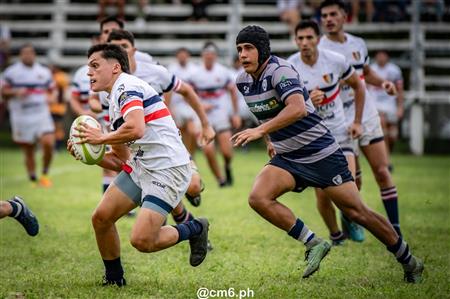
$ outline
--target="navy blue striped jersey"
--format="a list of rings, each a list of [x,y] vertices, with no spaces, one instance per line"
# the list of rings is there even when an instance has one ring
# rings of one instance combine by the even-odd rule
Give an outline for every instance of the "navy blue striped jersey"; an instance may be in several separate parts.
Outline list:
[[[285,107],[285,100],[291,95],[297,93],[303,95],[305,102],[308,115],[283,128],[269,134],[269,137],[277,153],[281,155],[288,160],[301,163],[312,163],[322,159],[335,152],[339,147],[334,138],[323,122],[322,118],[316,114],[315,109],[310,99],[307,91],[300,78],[299,74],[291,64],[285,60],[272,55],[266,67],[258,79],[254,80],[252,76],[244,72],[240,73],[235,81],[238,89],[242,94],[250,110],[260,122],[264,123],[276,117]]]

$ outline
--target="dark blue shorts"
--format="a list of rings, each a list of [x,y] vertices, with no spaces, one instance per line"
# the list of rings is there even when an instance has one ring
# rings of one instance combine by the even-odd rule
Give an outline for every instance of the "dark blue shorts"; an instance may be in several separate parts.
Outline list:
[[[297,192],[301,192],[308,187],[315,187],[323,189],[330,186],[337,186],[349,181],[353,181],[352,175],[348,168],[348,165],[345,157],[341,149],[337,150],[337,151],[325,158],[313,163],[299,163],[290,161],[286,159],[281,155],[275,155],[267,164],[279,167],[289,172],[294,178],[296,182],[296,187],[291,191]]]

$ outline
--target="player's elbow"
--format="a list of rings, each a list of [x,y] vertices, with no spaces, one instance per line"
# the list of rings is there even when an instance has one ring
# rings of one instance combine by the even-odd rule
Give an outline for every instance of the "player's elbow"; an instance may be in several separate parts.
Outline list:
[[[297,107],[292,111],[294,115],[295,120],[296,119],[300,119],[306,117],[308,113],[307,112],[307,111],[305,107]]]
[[[134,140],[141,139],[144,135],[145,130],[144,126],[140,127],[142,126],[138,126],[133,129],[132,134]]]

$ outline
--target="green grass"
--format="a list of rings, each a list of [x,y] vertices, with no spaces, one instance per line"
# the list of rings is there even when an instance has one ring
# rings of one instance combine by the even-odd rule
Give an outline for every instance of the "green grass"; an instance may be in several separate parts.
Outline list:
[[[100,189],[101,171],[98,167],[83,165],[64,153],[57,154],[52,169],[54,187],[50,189],[32,188],[26,178],[20,151],[2,149],[0,156],[0,198],[6,199],[15,194],[22,195],[39,218],[41,226],[40,234],[34,238],[28,237],[22,227],[9,217],[0,220],[0,298],[22,296],[29,298],[196,298],[197,288],[204,287],[216,290],[233,288],[235,292],[250,289],[254,291],[254,298],[450,298],[450,238],[449,219],[450,157],[428,157],[394,156],[395,177],[400,197],[401,224],[404,234],[414,254],[424,258],[426,267],[423,284],[409,286],[402,281],[403,275],[401,267],[379,242],[370,235],[363,244],[348,242],[343,246],[333,249],[322,265],[320,271],[307,280],[302,280],[304,247],[281,231],[270,225],[248,207],[247,198],[255,176],[267,160],[264,151],[252,150],[247,154],[237,153],[234,163],[235,187],[226,189],[218,189],[200,154],[197,159],[207,185],[200,208],[188,207],[195,215],[206,215],[211,221],[210,238],[215,248],[199,268],[191,268],[188,261],[189,249],[187,242],[167,250],[152,254],[139,253],[129,243],[129,236],[134,219],[130,218],[121,219],[118,223],[122,244],[122,255],[128,286],[122,289],[113,287],[105,288],[99,286],[103,272],[103,266],[97,248],[89,217],[101,197]],[[290,207],[319,235],[327,236],[327,231],[315,207],[315,199],[312,190],[307,190],[301,194],[289,193],[280,200]],[[372,208],[384,214],[377,187],[364,161],[363,197]]]

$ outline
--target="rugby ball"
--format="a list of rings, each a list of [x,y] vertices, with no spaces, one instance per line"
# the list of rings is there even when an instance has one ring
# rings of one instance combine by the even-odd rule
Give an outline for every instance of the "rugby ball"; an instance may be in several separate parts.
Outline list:
[[[71,126],[70,131],[70,138],[72,142],[75,155],[77,159],[84,163],[89,165],[93,165],[97,163],[102,160],[105,153],[106,146],[103,144],[98,145],[94,145],[86,143],[81,144],[77,144],[80,140],[80,138],[73,135],[80,133],[76,128],[80,126],[81,123],[85,123],[89,126],[94,127],[101,129],[100,123],[94,118],[88,115],[81,115],[74,120]]]

